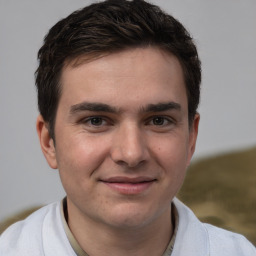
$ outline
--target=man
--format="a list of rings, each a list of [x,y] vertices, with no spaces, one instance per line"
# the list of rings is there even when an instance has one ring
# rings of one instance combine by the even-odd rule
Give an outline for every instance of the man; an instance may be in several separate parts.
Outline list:
[[[33,214],[24,221],[14,224],[0,237],[0,255],[31,255],[60,256],[71,255],[146,255],[199,256],[256,255],[256,250],[244,237],[200,222],[189,209],[174,197],[183,183],[187,168],[195,149],[199,120],[198,107],[201,75],[200,63],[195,46],[189,34],[179,22],[156,7],[143,1],[110,0],[92,5],[76,12],[59,22],[50,30],[38,55],[39,65],[36,74],[36,83],[38,91],[38,102],[40,114],[37,120],[37,130],[42,150],[49,165],[55,169],[59,169],[60,177],[67,196],[63,201],[46,206]]]

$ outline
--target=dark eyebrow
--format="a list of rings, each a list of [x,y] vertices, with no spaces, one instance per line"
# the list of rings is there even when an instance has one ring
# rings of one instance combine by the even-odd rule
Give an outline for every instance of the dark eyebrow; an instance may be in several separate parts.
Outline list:
[[[70,114],[73,114],[77,112],[86,111],[104,112],[114,113],[118,112],[116,108],[113,107],[106,104],[100,103],[95,103],[84,102],[74,105],[72,105],[70,109]]]
[[[145,107],[147,108],[143,108],[142,111],[143,112],[160,112],[170,110],[181,110],[181,105],[175,102],[167,102],[169,103],[164,103],[150,104]]]
[[[83,103],[76,104],[71,106],[70,110],[70,114],[74,114],[78,112],[86,111],[105,112],[114,113],[116,113],[120,112],[114,107],[103,103],[99,103],[81,102]],[[141,112],[161,112],[169,110],[179,110],[181,109],[181,105],[175,102],[167,102],[169,103],[164,103],[150,104],[145,107],[141,107]]]

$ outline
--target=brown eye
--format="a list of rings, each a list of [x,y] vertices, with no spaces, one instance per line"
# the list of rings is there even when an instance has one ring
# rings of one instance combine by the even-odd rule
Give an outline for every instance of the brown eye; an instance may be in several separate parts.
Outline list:
[[[154,117],[152,121],[154,125],[163,125],[165,122],[165,118],[161,117],[155,117],[155,119]]]
[[[90,120],[91,125],[95,126],[99,126],[102,125],[103,121],[101,117],[92,117]]]

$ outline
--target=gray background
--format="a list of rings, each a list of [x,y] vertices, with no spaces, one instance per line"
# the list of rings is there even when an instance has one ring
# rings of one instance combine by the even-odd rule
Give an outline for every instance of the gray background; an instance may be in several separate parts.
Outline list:
[[[36,93],[34,85],[34,74],[37,64],[36,55],[44,36],[50,27],[73,11],[94,1],[76,0],[0,0],[0,128],[0,221],[7,216],[27,207],[48,203],[62,198],[64,194],[58,176],[58,171],[49,168],[40,150],[35,128],[37,114]],[[181,21],[193,35],[197,44],[203,67],[202,98],[200,107],[201,121],[197,149],[194,159],[201,157],[256,145],[256,27],[256,0],[250,0],[159,0],[155,0],[150,2],[158,4]]]

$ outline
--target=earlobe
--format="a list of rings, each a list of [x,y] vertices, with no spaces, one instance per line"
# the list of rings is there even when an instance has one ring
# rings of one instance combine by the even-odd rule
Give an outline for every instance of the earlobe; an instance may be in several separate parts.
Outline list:
[[[49,123],[46,123],[41,115],[39,115],[37,119],[36,126],[38,136],[42,151],[50,167],[54,169],[57,169],[56,153],[55,148],[54,142],[49,133],[48,124]]]
[[[190,129],[189,142],[189,150],[188,155],[187,168],[190,164],[190,162],[195,151],[196,144],[198,132],[199,123],[200,119],[200,115],[197,113],[195,116],[195,117],[192,124],[191,125]]]

